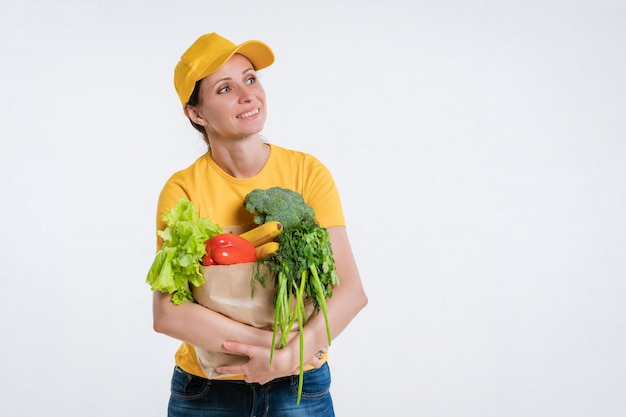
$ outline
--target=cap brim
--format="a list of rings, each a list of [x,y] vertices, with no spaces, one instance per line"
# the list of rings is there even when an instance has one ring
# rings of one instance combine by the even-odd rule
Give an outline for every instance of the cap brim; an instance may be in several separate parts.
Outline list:
[[[269,46],[263,42],[255,40],[247,41],[241,44],[236,48],[234,53],[238,53],[244,56],[250,60],[256,70],[260,70],[269,66],[274,62],[274,56],[273,52]]]
[[[269,66],[274,62],[274,53],[268,45],[260,41],[255,40],[251,40],[242,43],[227,53],[215,60],[203,71],[198,75],[198,80],[202,79],[213,73],[227,62],[233,55],[238,54],[242,55],[248,59],[252,64],[255,70],[260,70]]]

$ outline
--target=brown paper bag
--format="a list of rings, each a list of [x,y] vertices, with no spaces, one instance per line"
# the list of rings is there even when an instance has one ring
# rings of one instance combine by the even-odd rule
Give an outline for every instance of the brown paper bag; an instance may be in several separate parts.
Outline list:
[[[231,265],[215,265],[201,268],[205,282],[201,287],[192,287],[192,294],[198,303],[212,310],[222,314],[232,319],[261,329],[272,330],[275,312],[274,305],[274,277],[269,272],[265,288],[253,278],[257,266],[255,262]],[[234,375],[218,373],[215,368],[222,365],[238,365],[248,362],[248,357],[238,355],[207,351],[196,347],[195,349],[199,364],[209,379],[229,377]],[[311,300],[305,300],[305,307],[307,320],[313,313],[314,308]],[[261,269],[261,273],[266,270]]]

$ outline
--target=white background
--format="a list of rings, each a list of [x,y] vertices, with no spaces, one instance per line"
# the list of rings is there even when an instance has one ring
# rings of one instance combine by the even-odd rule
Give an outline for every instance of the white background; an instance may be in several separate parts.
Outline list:
[[[172,71],[181,53],[202,33],[215,31],[236,42],[257,38],[270,43],[278,59],[262,75],[270,112],[264,135],[276,144],[313,153],[332,170],[342,193],[349,231],[371,303],[332,345],[333,393],[338,416],[517,417],[626,416],[626,6],[622,0],[513,0],[259,1],[7,0],[0,7],[0,236],[0,374],[0,413],[4,416],[164,416],[176,342],[151,330],[151,295],[144,278],[154,256],[154,216],[158,194],[168,175],[187,166],[205,150],[202,141],[183,116],[172,85]]]

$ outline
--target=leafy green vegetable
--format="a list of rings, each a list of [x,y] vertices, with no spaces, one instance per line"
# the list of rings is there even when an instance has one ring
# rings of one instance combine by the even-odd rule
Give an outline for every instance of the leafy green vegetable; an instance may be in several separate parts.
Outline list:
[[[147,281],[153,291],[157,290],[173,294],[172,301],[176,306],[186,302],[195,302],[188,283],[198,287],[204,283],[204,278],[200,270],[201,259],[206,253],[206,241],[216,235],[223,232],[222,228],[208,218],[199,216],[194,206],[189,200],[181,198],[177,204],[169,211],[163,214],[162,219],[167,225],[165,229],[157,232],[164,241],[162,248],[157,253],[147,276]]]
[[[266,190],[256,189],[247,194],[244,200],[244,206],[247,211],[255,214],[254,222],[259,225],[272,221],[277,221],[281,222],[284,228],[289,229],[297,226],[301,223],[315,223],[315,214],[313,209],[306,204],[302,195],[291,190],[279,187],[274,187]]]
[[[304,368],[304,336],[303,327],[306,321],[305,298],[311,299],[316,310],[322,310],[325,319],[328,341],[330,346],[331,336],[326,303],[326,299],[332,297],[332,287],[340,283],[336,272],[330,239],[327,229],[320,227],[316,220],[314,210],[306,204],[302,195],[292,190],[276,187],[265,190],[257,189],[250,192],[244,200],[244,207],[255,215],[254,220],[257,225],[274,220],[282,223],[284,231],[275,239],[280,245],[276,253],[265,259],[259,260],[275,274],[276,283],[274,330],[271,349],[270,362],[276,347],[277,332],[280,331],[279,348],[285,347],[292,327],[297,321],[300,341],[300,369],[298,395],[298,404],[300,400]],[[263,284],[263,278],[257,272],[257,280]],[[292,310],[292,299],[296,299]]]

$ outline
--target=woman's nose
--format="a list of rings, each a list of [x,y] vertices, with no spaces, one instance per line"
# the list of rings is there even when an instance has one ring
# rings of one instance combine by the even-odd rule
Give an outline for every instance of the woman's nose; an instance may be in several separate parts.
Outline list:
[[[255,96],[253,92],[248,89],[239,89],[240,94],[239,95],[239,101],[242,102],[249,102],[253,100]]]

